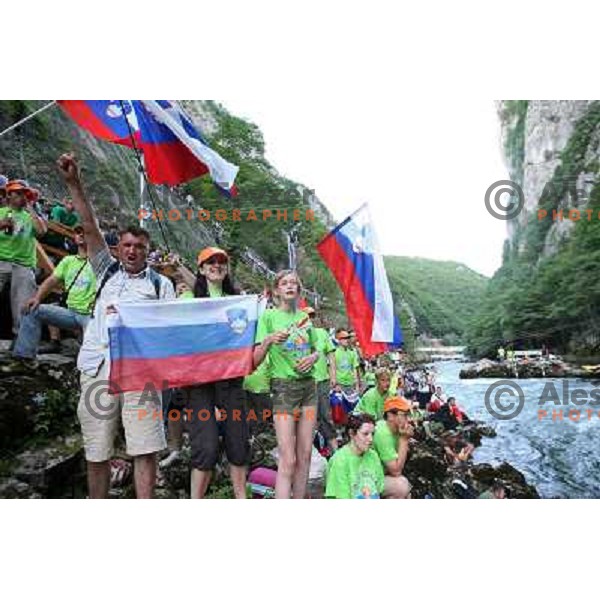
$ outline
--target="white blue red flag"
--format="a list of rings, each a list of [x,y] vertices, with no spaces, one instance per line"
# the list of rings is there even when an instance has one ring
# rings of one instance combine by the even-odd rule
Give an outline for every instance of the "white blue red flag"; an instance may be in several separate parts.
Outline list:
[[[356,333],[361,350],[365,356],[370,357],[401,346],[403,339],[399,321],[395,315],[392,297],[382,255],[379,250],[377,238],[372,225],[368,208],[366,203],[329,233],[317,246],[319,253],[332,272],[344,294],[348,317]]]
[[[183,387],[248,375],[253,370],[253,353],[258,310],[258,295],[247,295],[212,299],[195,299],[158,302],[124,303],[116,306],[118,312],[109,316],[110,362],[110,383],[119,391],[137,391],[147,389],[150,385],[157,389],[168,387]]]
[[[103,101],[94,100],[90,101],[57,101],[61,106],[80,126],[101,139],[129,146],[135,145],[144,153],[145,165],[149,180],[156,184],[176,185],[208,173],[217,187],[227,195],[233,196],[237,193],[234,183],[239,168],[226,160],[208,146],[189,117],[176,102],[163,100],[137,100],[129,101],[121,100]]]

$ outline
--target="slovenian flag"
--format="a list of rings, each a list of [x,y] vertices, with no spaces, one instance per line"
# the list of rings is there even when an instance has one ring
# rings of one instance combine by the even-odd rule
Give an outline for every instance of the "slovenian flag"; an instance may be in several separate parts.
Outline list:
[[[80,100],[68,101],[61,100],[57,102],[62,108],[79,126],[88,131],[94,136],[107,141],[132,147],[133,143],[131,138],[133,133],[135,141],[139,129],[135,113],[131,104],[127,101],[111,100]]]
[[[142,151],[149,180],[156,184],[177,185],[208,173],[219,190],[229,197],[236,195],[235,179],[239,168],[226,160],[209,147],[190,118],[176,101],[157,100],[67,101],[61,99],[58,103],[77,124],[97,137],[111,142],[130,146],[134,145]]]
[[[348,317],[356,333],[362,353],[367,357],[374,356],[401,346],[403,339],[399,321],[395,315],[392,297],[382,255],[379,250],[378,242],[371,221],[366,203],[329,233],[317,246],[319,253],[332,272],[344,295]]]
[[[157,302],[124,303],[116,305],[118,313],[109,315],[110,365],[110,382],[116,391],[140,391],[152,387],[156,390],[173,387],[182,387],[244,376],[253,371],[253,353],[258,311],[258,295],[246,295],[212,299],[197,299]]]

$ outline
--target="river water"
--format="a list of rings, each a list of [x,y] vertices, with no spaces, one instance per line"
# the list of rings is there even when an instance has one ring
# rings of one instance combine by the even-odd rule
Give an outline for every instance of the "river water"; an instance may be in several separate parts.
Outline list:
[[[573,389],[578,388],[580,397],[599,387],[600,382],[574,379],[530,379],[512,380],[523,389],[525,401],[522,411],[512,419],[500,420],[491,415],[486,408],[484,399],[486,391],[496,379],[459,380],[459,372],[466,364],[452,362],[437,362],[434,366],[437,376],[436,380],[448,396],[455,396],[458,403],[470,417],[492,425],[498,434],[496,438],[484,438],[474,455],[474,461],[495,464],[506,461],[520,470],[531,484],[535,485],[540,495],[545,498],[600,498],[600,450],[598,443],[600,432],[599,406],[568,404]],[[554,384],[556,392],[552,396],[567,404],[559,405],[549,401],[548,388],[544,397],[543,392],[547,384]],[[549,416],[540,418],[539,410],[546,410]],[[566,382],[570,387],[565,399],[564,386]],[[564,415],[562,421],[557,417],[560,410]],[[568,411],[580,411],[580,417],[577,422],[577,412]],[[593,414],[587,415],[586,410],[593,410]],[[505,395],[503,402],[511,400]],[[557,414],[552,418],[553,409]]]

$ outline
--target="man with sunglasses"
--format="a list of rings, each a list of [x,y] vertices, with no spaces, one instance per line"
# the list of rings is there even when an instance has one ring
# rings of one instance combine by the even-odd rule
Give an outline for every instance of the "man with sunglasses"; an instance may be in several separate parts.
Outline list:
[[[0,207],[0,294],[6,285],[10,283],[11,308],[14,334],[18,334],[21,317],[21,309],[27,299],[35,293],[36,289],[34,270],[37,262],[36,247],[36,237],[44,234],[47,229],[45,222],[35,212],[30,203],[35,199],[33,191],[25,181],[19,180],[13,180],[6,183],[7,204]]]

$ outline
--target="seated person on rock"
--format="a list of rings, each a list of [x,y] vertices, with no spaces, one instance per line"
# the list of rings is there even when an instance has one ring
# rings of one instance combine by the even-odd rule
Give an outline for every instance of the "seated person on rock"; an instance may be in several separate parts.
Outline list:
[[[411,485],[403,474],[404,467],[408,456],[409,442],[413,435],[413,430],[409,417],[412,404],[405,399],[395,396],[385,400],[383,419],[377,422],[375,430],[373,445],[383,465],[385,474],[384,497],[400,499],[409,498]]]
[[[354,411],[356,413],[365,413],[371,415],[375,420],[379,420],[383,418],[383,411],[385,399],[388,398],[391,379],[391,375],[389,370],[385,368],[375,370],[376,386],[368,389],[363,395],[357,405]]]
[[[327,479],[325,497],[337,499],[378,499],[383,495],[385,481],[383,468],[378,455],[372,448],[375,421],[370,414],[349,414],[347,426],[347,433],[351,441],[336,451],[328,464]]]
[[[90,319],[96,293],[96,278],[87,256],[87,247],[82,226],[77,226],[74,240],[78,250],[77,254],[64,257],[59,263],[53,273],[43,283],[38,290],[25,304],[18,334],[13,353],[16,358],[35,359],[41,339],[42,324],[52,325],[61,329],[76,330],[82,337]],[[63,285],[66,295],[66,307],[41,303],[49,293]]]
[[[465,441],[458,435],[446,434],[446,437],[444,441],[444,454],[450,465],[458,465],[468,460],[471,456],[475,448],[474,445]]]

